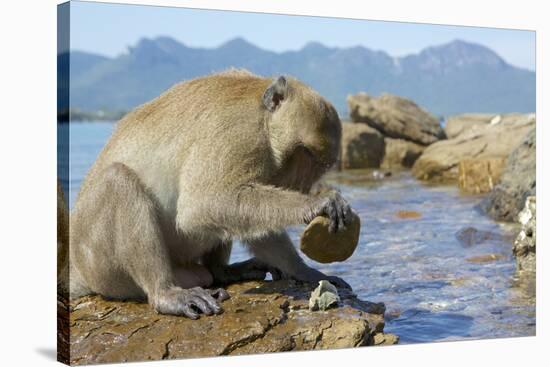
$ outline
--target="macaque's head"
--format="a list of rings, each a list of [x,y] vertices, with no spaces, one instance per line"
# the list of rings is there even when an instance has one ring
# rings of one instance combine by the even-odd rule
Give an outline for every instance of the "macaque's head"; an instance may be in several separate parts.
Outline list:
[[[262,99],[266,112],[272,148],[278,164],[284,170],[278,174],[287,173],[292,177],[284,177],[283,186],[291,186],[302,191],[307,191],[314,182],[336,162],[340,150],[341,128],[341,123],[337,113],[333,106],[316,92],[296,79],[288,79],[282,76],[271,83],[264,92]]]

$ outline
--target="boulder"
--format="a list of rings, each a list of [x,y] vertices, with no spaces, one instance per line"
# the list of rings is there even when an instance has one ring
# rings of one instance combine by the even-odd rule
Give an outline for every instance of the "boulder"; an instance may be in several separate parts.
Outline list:
[[[536,196],[529,196],[526,200],[524,209],[518,214],[518,220],[522,227],[514,243],[513,249],[513,253],[516,258],[517,270],[521,272],[536,272]]]
[[[406,140],[400,139],[384,138],[385,146],[385,151],[381,165],[381,167],[387,169],[403,167],[408,168],[412,167],[415,162],[425,149],[425,146]]]
[[[355,122],[365,123],[381,132],[385,136],[392,138],[408,140],[423,145],[429,145],[445,137],[445,133],[441,127],[439,121],[435,116],[421,108],[412,101],[408,99],[388,94],[384,94],[377,98],[369,96],[365,93],[358,93],[360,94],[348,96],[347,100],[349,107],[351,119]]]
[[[303,253],[311,259],[321,263],[328,263],[345,261],[352,255],[358,244],[361,225],[359,216],[352,212],[352,220],[345,230],[334,233],[329,232],[329,219],[322,216],[318,216],[311,221],[303,232],[300,243],[300,248]]]
[[[500,183],[496,186],[482,204],[482,207],[488,215],[497,220],[510,221],[515,221],[524,204],[527,197],[536,195],[536,131],[533,127],[527,136],[525,136],[522,142],[507,159],[506,166],[501,176]]]
[[[378,168],[384,155],[384,138],[378,131],[364,124],[342,123],[342,137],[341,146],[340,169],[369,168]]]
[[[490,192],[499,181],[506,162],[505,158],[499,157],[501,158],[469,159],[460,161],[458,167],[458,185],[461,190],[470,193],[477,194]]]
[[[467,114],[462,114],[448,117],[444,129],[446,135],[448,139],[452,139],[456,137],[465,132],[471,131],[489,124],[493,118],[494,118],[498,115],[494,114],[479,114],[469,113]]]
[[[489,159],[507,158],[515,148],[519,146],[529,131],[535,127],[535,120],[525,118],[511,122],[503,122],[496,124],[490,124],[476,130],[464,133],[455,138],[437,142],[427,147],[413,165],[412,172],[418,179],[439,182],[456,182],[458,178],[458,170],[459,162],[468,159]]]
[[[213,316],[203,316],[196,321],[182,317],[157,314],[147,303],[109,301],[97,296],[87,296],[73,301],[65,307],[69,311],[70,339],[70,362],[76,365],[184,358],[205,357],[303,350],[347,348],[378,344],[388,344],[396,342],[395,336],[383,334],[385,308],[383,304],[359,300],[349,289],[339,289],[340,298],[339,307],[313,312],[308,309],[308,297],[317,284],[284,280],[272,282],[247,282],[231,285],[227,289],[232,297],[223,303],[224,313]]]

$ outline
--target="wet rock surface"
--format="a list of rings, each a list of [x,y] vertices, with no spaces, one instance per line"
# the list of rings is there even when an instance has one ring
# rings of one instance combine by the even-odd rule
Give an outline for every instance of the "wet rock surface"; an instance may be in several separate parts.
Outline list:
[[[486,211],[488,215],[497,220],[510,221],[515,221],[518,214],[522,209],[528,196],[536,196],[536,129],[533,127],[518,146],[507,159],[506,165],[500,179],[500,183],[492,190],[482,204],[482,208]]]
[[[384,153],[385,146],[383,136],[376,130],[364,124],[355,124],[346,122],[342,124],[342,134],[340,166],[341,169],[372,168],[376,168],[380,166]]]
[[[181,317],[158,314],[146,303],[108,301],[98,296],[87,296],[70,303],[71,347],[70,361],[74,364],[83,364],[167,359],[304,350],[342,348],[395,343],[396,337],[383,333],[385,305],[360,300],[349,290],[339,289],[340,297],[339,308],[313,312],[308,310],[308,300],[311,292],[318,284],[300,283],[286,280],[273,282],[248,282],[232,285],[227,288],[232,298],[223,303],[225,313],[214,316],[203,316],[198,320],[192,320]]]
[[[513,253],[516,258],[517,268],[520,272],[536,272],[536,197],[531,196],[527,198],[524,209],[518,214],[518,220],[522,227],[514,243]]]
[[[383,94],[379,97],[372,97],[365,93],[348,96],[347,100],[352,121],[360,123],[364,123],[376,129],[389,138],[402,139],[414,142],[423,145],[429,145],[445,137],[445,133],[441,127],[437,118],[430,113],[421,108],[411,100],[401,97],[389,94]]]
[[[522,142],[526,136],[535,126],[535,119],[530,115],[521,115],[514,119],[510,117],[502,117],[500,122],[494,125],[489,124],[481,128],[462,134],[455,138],[437,142],[427,147],[412,167],[412,173],[418,179],[436,182],[457,182],[459,174],[458,164],[464,160],[472,160],[507,158]]]

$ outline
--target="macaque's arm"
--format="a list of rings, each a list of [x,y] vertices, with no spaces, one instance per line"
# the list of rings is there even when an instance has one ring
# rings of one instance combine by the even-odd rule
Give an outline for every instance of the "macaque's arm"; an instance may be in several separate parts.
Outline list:
[[[345,228],[351,218],[351,210],[349,205],[337,191],[332,191],[316,195],[305,195],[296,191],[287,190],[268,185],[256,184],[249,184],[241,186],[230,192],[204,196],[198,206],[186,206],[184,201],[181,197],[178,202],[178,213],[177,220],[180,230],[185,232],[187,228],[199,229],[214,228],[224,232],[228,237],[247,238],[260,237],[274,231],[278,231],[293,225],[308,223],[318,215],[327,215],[331,220],[331,226],[334,231]]]

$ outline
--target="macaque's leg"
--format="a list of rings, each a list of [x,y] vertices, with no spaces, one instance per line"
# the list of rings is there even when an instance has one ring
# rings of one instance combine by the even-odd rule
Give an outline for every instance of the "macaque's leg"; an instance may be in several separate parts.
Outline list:
[[[216,284],[228,284],[250,280],[264,280],[267,272],[265,266],[261,267],[255,262],[249,260],[229,265],[228,264],[232,247],[232,243],[224,243],[217,247],[203,257],[203,263],[208,269],[212,275]]]
[[[187,266],[179,266],[174,269],[175,277],[175,281],[176,285],[182,288],[187,289],[195,287],[210,287],[213,282],[213,277],[210,271],[204,266],[197,264],[191,264]]]
[[[139,288],[147,297],[149,302],[160,313],[189,316],[197,319],[199,312],[209,315],[222,312],[219,302],[226,298],[228,293],[206,290],[196,286],[189,289],[184,289],[176,284],[177,274],[173,269],[158,220],[157,207],[136,173],[124,164],[114,163],[101,172],[94,182],[95,188],[88,188],[85,196],[80,197],[71,218],[71,256],[72,264],[90,290],[108,297],[119,298],[131,297]],[[202,280],[198,277],[192,281]]]
[[[252,240],[247,242],[255,258],[252,260],[265,265],[266,269],[274,268],[280,272],[269,270],[272,274],[275,281],[279,277],[311,282],[316,282],[320,280],[327,280],[340,287],[351,288],[348,283],[336,276],[329,276],[315,269],[310,267],[305,263],[297,252],[293,244],[286,231],[281,231],[262,238]]]

